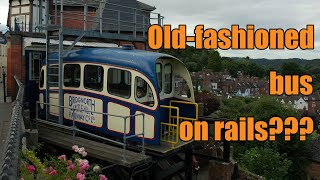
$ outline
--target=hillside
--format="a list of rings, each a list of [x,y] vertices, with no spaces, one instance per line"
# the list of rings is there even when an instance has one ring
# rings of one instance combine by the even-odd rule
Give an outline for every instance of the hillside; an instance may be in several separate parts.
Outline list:
[[[320,59],[307,60],[303,59],[294,58],[290,59],[266,59],[262,58],[264,59],[250,59],[250,61],[257,63],[257,64],[265,67],[268,69],[277,70],[281,67],[283,63],[287,63],[292,62],[296,63],[302,67],[305,70],[309,72],[320,72]],[[244,58],[240,58],[236,57],[237,58],[231,58],[235,60],[240,60]]]

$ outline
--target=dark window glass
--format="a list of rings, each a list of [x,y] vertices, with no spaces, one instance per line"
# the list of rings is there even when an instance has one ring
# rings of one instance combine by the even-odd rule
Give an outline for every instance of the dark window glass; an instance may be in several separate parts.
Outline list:
[[[156,70],[158,82],[159,92],[163,91],[162,90],[162,80],[163,82],[162,77],[162,65],[159,63],[157,63],[156,66]]]
[[[164,82],[165,80],[165,87],[164,89],[166,94],[170,94],[172,91],[172,68],[171,64],[166,64],[164,67],[165,78]]]
[[[178,95],[182,97],[190,98],[191,96],[190,88],[189,87],[186,80],[182,77],[179,75],[175,75],[174,79],[175,81],[175,86],[174,91],[175,89],[175,95]]]
[[[44,70],[41,70],[40,82],[39,83],[40,88],[43,88],[44,84]]]
[[[81,78],[80,72],[81,70],[80,65],[76,64],[68,64],[64,66],[64,86],[67,87],[76,87],[76,88],[80,87],[80,76]]]
[[[91,65],[86,65],[84,68],[84,86],[86,89],[90,89],[100,91],[104,90],[103,89],[104,70],[103,67],[99,66]]]
[[[111,67],[108,71],[108,91],[110,94],[126,98],[130,98],[131,92],[131,74],[129,71],[112,68]]]
[[[151,107],[154,106],[154,97],[151,89],[148,83],[143,79],[139,77],[136,77],[135,80],[135,97],[136,101],[140,103]]]
[[[29,71],[30,73],[30,80],[39,80],[39,75],[41,74],[39,74],[41,67],[41,61],[42,57],[41,53],[37,52],[30,52],[30,67],[29,65],[30,69]]]

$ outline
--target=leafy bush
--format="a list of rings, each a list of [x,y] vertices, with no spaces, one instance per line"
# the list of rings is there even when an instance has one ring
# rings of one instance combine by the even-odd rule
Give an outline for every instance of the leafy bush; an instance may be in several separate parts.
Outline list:
[[[219,109],[220,105],[220,101],[211,94],[208,92],[201,92],[197,94],[196,93],[195,99],[197,103],[203,103],[204,105],[204,115],[208,115],[214,112]]]
[[[83,147],[80,148],[76,145],[71,148],[76,152],[70,159],[67,159],[66,155],[62,155],[57,157],[49,157],[45,158],[43,164],[40,159],[36,157],[35,151],[27,150],[22,160],[21,158],[19,171],[20,175],[20,180],[44,179],[49,180],[70,180],[72,179],[81,180],[87,179],[92,180],[96,179],[103,180],[107,180],[107,176],[100,174],[101,169],[99,166],[94,164],[90,165],[88,160],[85,159],[81,159],[81,157],[86,157],[87,153]]]
[[[243,167],[247,168],[248,170],[264,177],[267,179],[283,179],[287,176],[289,168],[292,164],[292,162],[291,161],[287,159],[286,154],[284,154],[280,155],[280,153],[273,150],[274,149],[260,147],[257,147],[247,150],[240,160],[240,164],[241,163]]]

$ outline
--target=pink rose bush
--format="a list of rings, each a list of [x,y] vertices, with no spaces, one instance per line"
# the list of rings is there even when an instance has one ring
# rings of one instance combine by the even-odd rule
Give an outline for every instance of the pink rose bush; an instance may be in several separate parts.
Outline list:
[[[90,165],[88,160],[82,158],[87,156],[88,153],[84,147],[80,147],[80,149],[77,145],[73,145],[72,149],[75,153],[68,159],[66,155],[62,155],[55,157],[45,158],[44,162],[37,158],[34,152],[30,151],[26,152],[26,157],[27,161],[23,161],[20,163],[20,167],[19,171],[21,180],[28,179],[33,179],[37,176],[37,179],[44,179],[51,180],[57,179],[70,180],[74,179],[79,180],[90,179],[109,180],[104,174],[100,174],[101,170],[100,166],[96,165]]]

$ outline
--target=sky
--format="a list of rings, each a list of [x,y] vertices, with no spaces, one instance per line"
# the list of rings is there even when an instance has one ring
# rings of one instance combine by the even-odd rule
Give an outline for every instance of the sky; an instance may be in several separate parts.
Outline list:
[[[181,24],[186,24],[188,29],[188,35],[194,35],[193,30],[196,25],[201,24],[205,24],[205,29],[209,28],[213,28],[217,30],[222,28],[226,28],[230,29],[232,24],[239,24],[243,29],[248,24],[254,24],[256,29],[261,28],[269,29],[272,28],[281,28],[285,29],[292,28],[300,29],[305,28],[307,24],[313,24],[315,27],[315,50],[250,50],[218,50],[222,56],[237,57],[264,58],[278,59],[287,58],[298,58],[311,59],[320,58],[320,1],[318,0],[232,0],[140,0],[140,1],[156,7],[155,12],[159,13],[165,17],[164,24],[171,24],[173,28]],[[8,4],[8,0],[0,0],[0,29],[1,31],[6,29],[5,25],[7,21]]]
[[[269,29],[272,28],[284,28],[282,29],[294,28],[299,30],[306,27],[307,24],[313,24],[315,28],[315,50],[250,50],[218,50],[222,56],[237,57],[264,58],[280,59],[287,58],[298,58],[311,59],[320,58],[320,1],[318,0],[233,0],[140,0],[140,1],[156,7],[157,8],[154,12],[159,13],[165,17],[164,22],[166,24],[171,24],[172,28],[176,27],[180,24],[186,24],[188,29],[189,35],[194,35],[193,30],[196,25],[204,23],[205,29],[212,28],[217,29],[226,28],[230,29],[232,24],[239,24],[240,27],[245,28],[247,24],[254,24],[256,29],[261,28]]]
[[[9,0],[0,0],[0,24],[1,22],[0,27],[0,31],[5,31],[6,29],[7,20],[8,12]]]

